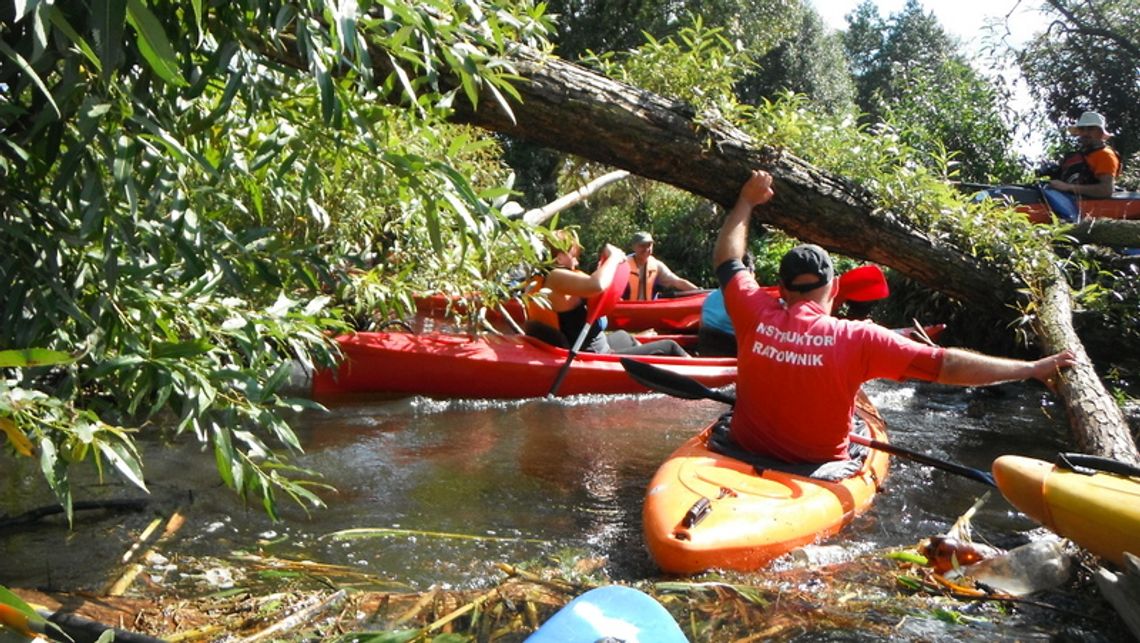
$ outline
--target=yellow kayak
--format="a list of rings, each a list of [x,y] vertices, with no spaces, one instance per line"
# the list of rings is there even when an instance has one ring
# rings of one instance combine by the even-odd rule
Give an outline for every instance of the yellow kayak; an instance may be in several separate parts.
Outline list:
[[[1056,533],[1069,539],[1096,555],[1123,566],[1123,552],[1140,554],[1140,477],[1090,470],[1080,472],[1038,459],[1010,455],[997,458],[993,463],[992,472],[998,487],[1007,500],[1019,510]]]

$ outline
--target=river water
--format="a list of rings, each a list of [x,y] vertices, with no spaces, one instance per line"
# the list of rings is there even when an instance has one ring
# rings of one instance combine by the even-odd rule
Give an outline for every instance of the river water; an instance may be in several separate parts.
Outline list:
[[[281,522],[271,523],[255,501],[246,506],[219,483],[211,452],[190,441],[166,447],[143,440],[153,511],[122,514],[79,512],[73,531],[51,518],[20,528],[0,529],[0,585],[97,590],[116,572],[118,557],[156,513],[180,505],[188,519],[174,540],[181,556],[221,559],[237,551],[348,566],[375,575],[385,589],[478,588],[496,582],[495,563],[595,561],[610,579],[623,582],[663,579],[641,543],[640,508],[647,481],[670,452],[724,409],[721,403],[675,399],[655,394],[504,402],[354,397],[324,399],[330,413],[306,413],[293,421],[306,452],[293,461],[318,473],[335,491],[320,491],[328,507],[305,511],[283,498]],[[983,470],[999,454],[1014,453],[1050,459],[1069,442],[1063,410],[1039,384],[1017,384],[969,390],[927,384],[874,382],[866,389],[888,423],[893,443]],[[872,509],[821,549],[830,562],[856,561],[942,533],[987,489],[978,483],[895,458],[888,481]],[[1111,609],[1108,623],[1024,612],[1000,618],[997,628],[928,623],[908,635],[920,639],[1045,640],[1058,631],[1077,631],[1084,640],[1119,640]],[[0,454],[0,513],[16,514],[51,501],[31,460]],[[1042,532],[997,496],[985,503],[972,522],[977,533],[1015,544]],[[141,496],[112,475],[103,482],[82,473],[76,499]],[[739,583],[771,577],[793,566],[790,558],[759,574],[734,576]],[[224,578],[200,578],[204,590],[227,586]],[[339,531],[365,528],[377,530],[365,537],[347,538]]]

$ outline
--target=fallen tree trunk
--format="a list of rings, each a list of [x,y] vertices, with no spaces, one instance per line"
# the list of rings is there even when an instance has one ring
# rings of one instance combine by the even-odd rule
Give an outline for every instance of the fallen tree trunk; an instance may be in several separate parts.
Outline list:
[[[774,175],[775,198],[757,212],[757,220],[784,230],[797,238],[810,240],[840,254],[881,263],[958,300],[996,311],[1005,311],[1024,286],[1009,275],[987,269],[982,262],[911,227],[893,213],[877,210],[871,194],[846,179],[827,173],[790,154],[757,145],[748,135],[727,124],[698,123],[690,106],[608,79],[577,65],[523,51],[513,60],[524,80],[516,86],[524,101],[512,106],[513,114],[504,113],[492,99],[482,99],[479,110],[457,100],[457,120],[571,153],[685,190],[729,208],[752,168],[764,168]]]
[[[1079,223],[1065,228],[1064,232],[1080,243],[1100,245],[1119,248],[1130,247],[1140,247],[1140,221],[1090,218],[1083,220]]]
[[[523,100],[507,114],[489,94],[482,97],[479,109],[457,100],[456,120],[571,153],[683,189],[728,208],[734,203],[739,189],[753,168],[763,168],[774,176],[775,198],[756,212],[757,220],[841,254],[889,266],[913,280],[970,305],[981,307],[1000,317],[1009,318],[1012,303],[1022,301],[1024,285],[1012,275],[994,269],[959,249],[938,241],[892,213],[878,210],[868,191],[779,150],[760,146],[743,132],[726,123],[698,122],[690,106],[601,76],[575,64],[521,49],[512,58],[523,81],[515,85]],[[1095,454],[1140,462],[1122,413],[1090,367],[1084,365],[1065,377],[1059,392],[1066,405],[1077,444]],[[1058,270],[1033,326],[1044,352],[1054,352],[1069,346],[1084,357],[1084,349],[1072,327],[1071,306],[1067,287]],[[374,55],[379,74],[387,74],[386,56]]]
[[[1057,383],[1057,391],[1065,401],[1076,446],[1082,451],[1137,464],[1136,446],[1131,436],[1122,410],[1106,389],[1094,370],[1083,345],[1073,328],[1070,287],[1058,271],[1056,279],[1046,285],[1038,300],[1039,312],[1033,325],[1042,345],[1049,351],[1067,347],[1077,352],[1079,364],[1063,372]]]

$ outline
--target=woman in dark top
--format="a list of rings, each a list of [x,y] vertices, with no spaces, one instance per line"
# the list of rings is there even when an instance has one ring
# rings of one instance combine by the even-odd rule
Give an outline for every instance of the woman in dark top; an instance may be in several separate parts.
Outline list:
[[[578,336],[587,318],[586,303],[588,298],[604,292],[611,284],[618,266],[626,259],[621,249],[608,243],[604,248],[598,265],[592,274],[579,270],[579,258],[582,249],[574,232],[562,230],[556,233],[555,239],[558,245],[552,249],[555,265],[547,272],[532,279],[527,290],[532,296],[527,298],[527,334],[552,344],[568,348]],[[640,344],[626,331],[603,332],[603,318],[594,324],[587,336],[582,350],[599,353],[614,353],[644,355],[664,355],[689,356],[679,344],[671,340],[661,340]]]

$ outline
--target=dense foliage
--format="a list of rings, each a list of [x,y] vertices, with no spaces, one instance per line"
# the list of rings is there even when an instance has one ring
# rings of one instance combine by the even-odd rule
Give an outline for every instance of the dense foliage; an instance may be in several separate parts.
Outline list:
[[[852,108],[855,96],[855,88],[841,35],[827,31],[821,17],[809,7],[803,7],[798,27],[791,36],[781,40],[768,52],[757,58],[755,67],[740,80],[737,90],[742,101],[754,104],[767,97],[772,97],[784,92],[791,92],[809,97],[818,108],[835,113],[844,112]]]
[[[604,0],[552,0],[547,3],[549,13],[557,18],[558,28],[553,38],[556,53],[562,58],[575,60],[590,53],[619,52],[639,48],[648,38],[659,39],[672,35],[689,24],[696,15],[709,27],[722,30],[730,41],[739,43],[741,49],[759,53],[767,52],[780,40],[793,35],[804,6],[799,0],[768,0],[761,2],[749,0],[631,0],[623,2],[612,2]]]
[[[38,457],[42,474],[70,512],[69,465],[83,461],[106,462],[141,487],[145,479],[130,430],[163,427],[212,445],[223,482],[274,511],[277,491],[307,504],[320,502],[278,449],[300,447],[285,417],[313,404],[280,395],[293,361],[310,368],[331,363],[335,355],[327,333],[340,327],[338,309],[364,316],[405,308],[408,291],[449,273],[456,287],[501,272],[503,263],[533,257],[531,237],[500,217],[492,204],[506,194],[493,146],[441,121],[453,100],[474,100],[476,85],[497,88],[504,106],[511,92],[504,52],[509,42],[541,46],[548,26],[540,11],[525,3],[453,5],[447,2],[389,3],[362,13],[347,5],[247,1],[213,4],[101,0],[90,4],[22,2],[0,8],[0,175],[2,179],[0,278],[6,289],[0,324],[0,425],[21,454]],[[373,79],[367,43],[419,72]],[[450,68],[461,82],[458,92],[440,91],[438,72]],[[521,236],[514,255],[489,250],[499,238]],[[381,94],[401,94],[409,110],[375,106]]]
[[[1140,163],[1140,61],[1140,4],[1133,0],[1049,0],[1041,7],[1052,19],[1048,29],[1034,38],[1016,55],[1023,74],[1048,119],[1059,126],[1070,124],[1085,110],[1096,110],[1105,115],[1115,136],[1111,142],[1134,171]],[[1063,127],[1056,127],[1053,133],[1059,147],[1066,147]]]
[[[954,154],[958,179],[976,183],[1015,182],[1022,178],[1024,171],[1013,149],[1014,140],[1011,114],[1004,112],[1009,97],[997,84],[972,67],[931,13],[924,12],[916,0],[908,0],[902,11],[887,18],[881,17],[875,5],[865,0],[848,19],[850,24],[843,38],[852,64],[857,92],[856,104],[863,113],[863,123],[889,122],[899,128],[908,144],[933,154],[940,147]]]

